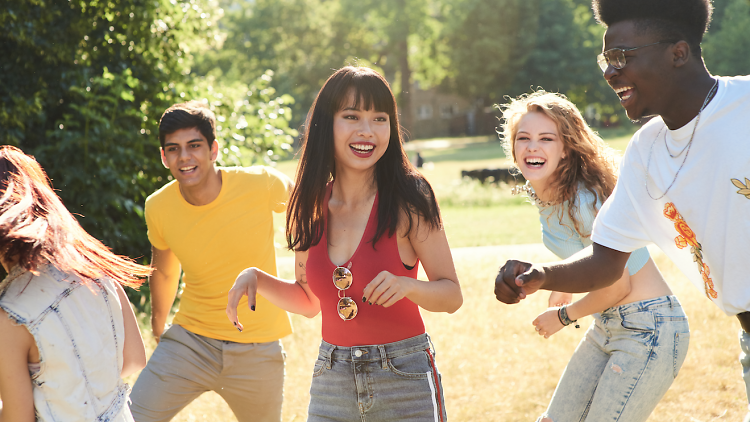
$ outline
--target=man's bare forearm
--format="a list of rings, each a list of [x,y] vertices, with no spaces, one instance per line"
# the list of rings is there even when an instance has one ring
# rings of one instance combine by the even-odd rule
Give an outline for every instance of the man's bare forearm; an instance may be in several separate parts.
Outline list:
[[[544,265],[545,280],[541,288],[547,290],[574,293],[580,293],[593,291],[612,285],[621,277],[630,253],[621,252],[594,243],[593,248],[587,248],[572,257],[560,262]]]

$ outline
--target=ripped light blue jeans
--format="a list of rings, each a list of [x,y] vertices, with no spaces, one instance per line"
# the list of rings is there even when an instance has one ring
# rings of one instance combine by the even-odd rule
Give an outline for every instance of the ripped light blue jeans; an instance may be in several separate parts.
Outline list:
[[[594,315],[595,320],[578,346],[564,372],[545,415],[555,422],[607,422],[611,421],[630,422],[646,421],[648,417],[674,381],[688,352],[689,334],[688,320],[675,296],[663,296],[612,308]]]

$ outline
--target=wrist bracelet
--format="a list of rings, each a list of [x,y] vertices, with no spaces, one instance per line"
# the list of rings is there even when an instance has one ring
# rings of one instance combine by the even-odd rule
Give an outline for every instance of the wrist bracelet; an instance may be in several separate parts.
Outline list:
[[[562,305],[558,310],[558,317],[561,323],[565,326],[567,326],[574,323],[576,328],[580,328],[580,324],[577,324],[577,320],[571,320],[568,315],[567,312],[567,305]]]

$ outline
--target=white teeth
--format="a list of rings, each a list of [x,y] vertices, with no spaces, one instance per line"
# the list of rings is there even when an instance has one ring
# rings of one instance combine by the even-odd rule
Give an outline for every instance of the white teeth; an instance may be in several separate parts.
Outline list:
[[[633,88],[634,87],[627,86],[626,87],[622,87],[620,88],[614,89],[615,93],[619,94],[620,93],[628,90]]]
[[[546,160],[539,158],[530,158],[525,160],[527,164],[534,165],[540,164],[544,164],[546,161]]]
[[[631,94],[626,94],[628,95],[623,95],[622,98],[622,100],[626,100],[630,98],[631,96]]]
[[[351,147],[356,150],[362,152],[367,152],[373,149],[374,147],[373,145],[369,144],[352,144]]]
[[[180,171],[188,171],[192,170],[196,168],[196,166],[192,166],[188,167],[182,167],[181,166]]]

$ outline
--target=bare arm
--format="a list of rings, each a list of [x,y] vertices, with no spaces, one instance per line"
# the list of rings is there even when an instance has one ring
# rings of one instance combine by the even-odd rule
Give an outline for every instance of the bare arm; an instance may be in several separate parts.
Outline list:
[[[609,286],[619,279],[631,253],[617,251],[594,243],[592,249],[586,248],[583,255],[577,254],[570,258],[560,262],[548,264],[535,264],[513,260],[507,261],[500,270],[495,282],[495,295],[499,301],[510,304],[516,303],[540,289],[573,293],[588,292]]]
[[[458,310],[464,301],[445,232],[441,229],[432,229],[425,221],[420,221],[408,238],[411,245],[422,264],[429,282],[406,277],[396,276],[386,271],[382,272],[366,286],[363,293],[365,299],[371,303],[388,307],[405,297],[424,309],[433,312],[445,312],[452,313]]]
[[[254,311],[256,304],[256,293],[261,295],[277,306],[289,312],[300,314],[310,318],[316,316],[320,311],[320,302],[310,289],[307,283],[306,270],[308,251],[301,252],[297,251],[295,255],[295,281],[284,280],[269,274],[255,267],[249,268],[241,272],[229,292],[226,312],[230,321],[241,330],[243,326],[238,319],[237,310],[240,299],[244,296],[248,296],[248,306]]]
[[[567,307],[567,311],[568,317],[572,320],[577,320],[581,318],[609,308],[617,304],[630,293],[631,289],[630,277],[627,268],[622,272],[622,277],[610,286],[590,292],[585,296]],[[557,332],[564,327],[560,321],[558,315],[559,307],[555,306],[550,308],[541,314],[531,323],[537,327],[538,334],[547,338]]]
[[[163,331],[177,292],[181,267],[178,259],[170,249],[162,250],[156,248],[152,246],[152,257],[151,264],[154,269],[153,273],[149,278],[149,283],[151,298],[152,313],[151,318],[152,331],[155,339],[158,343]]]
[[[0,396],[3,402],[2,411],[0,415],[0,421],[27,422],[34,422],[35,416],[32,388],[32,384],[28,368],[30,350],[35,345],[33,337],[25,327],[14,323],[9,319],[5,311],[0,310],[0,357]]]
[[[119,283],[115,283],[121,306],[124,321],[125,335],[123,351],[123,366],[121,372],[121,377],[124,378],[144,368],[147,362],[145,347],[143,341],[134,312],[123,288]]]

